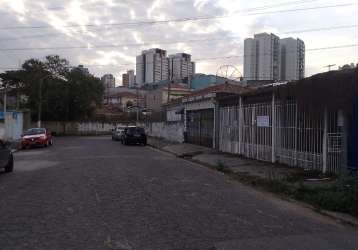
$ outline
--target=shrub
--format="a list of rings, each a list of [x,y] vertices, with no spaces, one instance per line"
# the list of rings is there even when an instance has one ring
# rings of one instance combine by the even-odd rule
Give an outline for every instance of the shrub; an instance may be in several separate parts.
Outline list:
[[[228,170],[226,165],[220,160],[217,161],[216,170],[222,172],[227,172],[227,170]]]

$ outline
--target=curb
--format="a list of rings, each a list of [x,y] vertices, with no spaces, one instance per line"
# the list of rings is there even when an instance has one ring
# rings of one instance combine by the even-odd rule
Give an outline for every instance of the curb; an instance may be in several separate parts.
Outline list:
[[[322,211],[317,211],[320,213],[326,216],[336,220],[344,224],[347,224],[356,227],[358,227],[358,219],[348,214],[345,214],[337,212],[330,211],[324,210],[320,210]]]
[[[337,221],[343,224],[349,225],[351,226],[358,227],[358,218],[356,218],[348,214],[325,210],[321,210],[307,203],[292,199],[291,198],[285,199],[279,196],[276,196],[277,198],[288,201],[302,207],[307,208],[315,212],[328,217]],[[209,165],[200,161],[189,158],[181,157],[181,156],[169,151],[163,149],[154,145],[150,144],[147,145],[151,147],[166,153],[168,153],[178,158],[184,159],[193,163],[198,164],[207,168],[212,169],[214,169]],[[237,180],[235,181],[237,181],[245,185],[245,184]],[[269,192],[269,193],[274,194],[274,193]],[[222,174],[226,175],[225,173]],[[256,190],[258,189],[253,188]]]

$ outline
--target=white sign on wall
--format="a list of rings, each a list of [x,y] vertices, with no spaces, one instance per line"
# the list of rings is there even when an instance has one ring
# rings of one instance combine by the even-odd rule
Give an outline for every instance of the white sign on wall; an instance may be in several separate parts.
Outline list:
[[[270,120],[269,116],[257,116],[257,126],[260,127],[270,127]]]

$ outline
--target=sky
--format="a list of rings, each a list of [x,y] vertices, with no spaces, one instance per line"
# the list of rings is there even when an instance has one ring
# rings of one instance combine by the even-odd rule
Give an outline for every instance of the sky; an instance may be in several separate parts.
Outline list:
[[[121,84],[121,74],[130,69],[135,69],[135,56],[140,54],[142,50],[157,47],[167,50],[168,54],[183,52],[192,54],[193,61],[197,61],[196,69],[197,73],[215,74],[221,65],[233,65],[242,72],[244,39],[260,32],[271,32],[283,38],[290,37],[303,39],[306,45],[306,77],[327,70],[324,66],[331,64],[342,65],[353,62],[358,64],[358,0],[274,0],[112,0],[69,0],[65,1],[55,0],[0,0],[0,71],[19,67],[25,60],[32,58],[44,59],[46,55],[58,55],[69,60],[72,66],[82,64],[89,68],[90,72],[99,77],[107,73],[115,75],[117,84]],[[203,19],[177,22],[172,20],[198,17]],[[340,46],[351,45],[350,47],[335,49],[314,49]],[[157,22],[171,19],[171,22]]]

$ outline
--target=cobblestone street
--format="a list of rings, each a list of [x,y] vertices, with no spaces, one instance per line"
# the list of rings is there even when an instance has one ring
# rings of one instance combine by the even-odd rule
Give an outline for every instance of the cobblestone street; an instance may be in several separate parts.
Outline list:
[[[124,146],[117,142],[111,141],[109,137],[66,137],[56,138],[54,147],[21,151],[15,154],[15,171],[10,174],[0,173],[0,249],[156,249],[311,249],[318,250],[343,249],[354,250],[358,249],[358,233],[356,229],[344,226],[311,211],[254,190],[230,179],[220,173],[147,147],[139,146]]]

